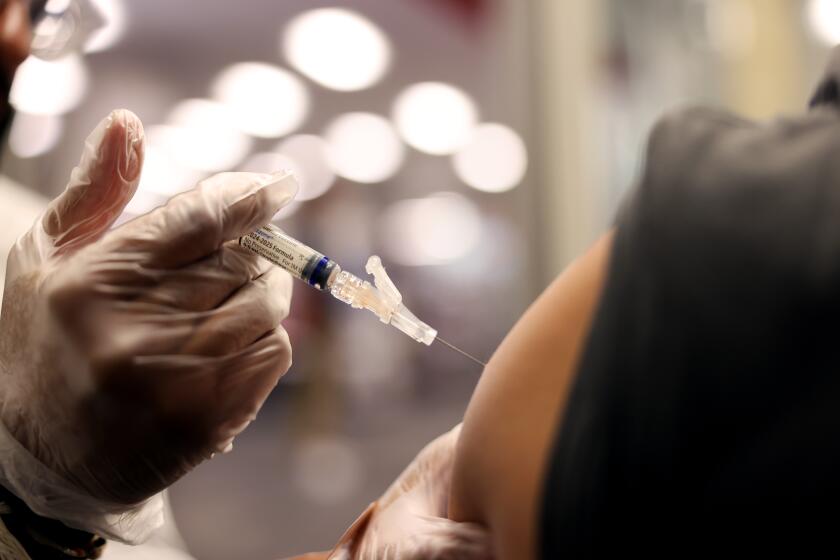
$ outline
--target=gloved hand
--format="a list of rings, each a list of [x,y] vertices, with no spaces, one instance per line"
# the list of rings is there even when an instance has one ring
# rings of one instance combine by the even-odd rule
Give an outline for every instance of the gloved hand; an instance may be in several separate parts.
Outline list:
[[[486,530],[475,524],[454,522],[446,518],[447,514],[450,484],[456,446],[461,429],[461,425],[428,444],[378,501],[370,506],[345,534],[336,548],[329,556],[329,560],[487,560],[492,558],[490,537]]]
[[[149,499],[217,451],[228,449],[234,437],[254,418],[264,400],[291,363],[288,337],[278,323],[288,314],[292,278],[230,241],[264,224],[293,196],[297,187],[293,176],[232,173],[213,176],[163,207],[109,231],[136,189],[143,160],[143,131],[138,118],[127,111],[115,111],[87,138],[80,164],[73,170],[68,186],[13,249],[9,259],[0,328],[0,482],[38,514],[124,542],[139,542],[161,522],[160,498]]]

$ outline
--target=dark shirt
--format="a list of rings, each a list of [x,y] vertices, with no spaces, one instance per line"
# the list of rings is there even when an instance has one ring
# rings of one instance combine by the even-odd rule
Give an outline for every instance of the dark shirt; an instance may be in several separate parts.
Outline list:
[[[840,506],[840,117],[836,75],[831,67],[807,115],[757,124],[714,109],[690,109],[664,118],[651,134],[644,173],[620,214],[606,283],[552,455],[545,486],[541,539],[543,559],[602,557],[608,552],[681,557],[704,553],[723,558],[737,549],[752,553],[828,543],[836,547]]]

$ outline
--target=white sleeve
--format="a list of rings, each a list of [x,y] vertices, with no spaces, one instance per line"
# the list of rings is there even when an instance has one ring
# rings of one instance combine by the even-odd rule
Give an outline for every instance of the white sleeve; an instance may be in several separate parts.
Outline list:
[[[164,491],[164,515],[165,521],[163,525],[153,533],[147,541],[141,545],[132,546],[117,542],[109,541],[101,560],[147,560],[151,558],[158,560],[195,560],[193,556],[187,552],[186,545],[181,537],[175,522],[167,493]],[[5,560],[1,555],[0,560]]]

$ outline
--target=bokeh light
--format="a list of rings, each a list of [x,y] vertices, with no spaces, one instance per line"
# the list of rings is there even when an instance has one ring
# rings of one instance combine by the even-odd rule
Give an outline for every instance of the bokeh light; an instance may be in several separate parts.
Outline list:
[[[220,73],[214,81],[211,91],[214,99],[226,105],[230,110],[235,124],[244,132],[260,138],[276,138],[290,133],[299,128],[309,113],[310,101],[308,92],[301,80],[289,72],[279,67],[264,63],[252,62],[244,62],[230,66]]]
[[[283,170],[292,170],[297,164],[285,156],[275,152],[259,152],[248,158],[238,169],[240,171],[258,173],[272,173]],[[291,216],[297,212],[302,204],[298,197],[304,188],[304,184],[299,184],[299,189],[298,193],[294,199],[283,207],[280,211],[273,216],[272,222],[277,223]],[[299,179],[299,170],[295,174]]]
[[[282,142],[274,150],[289,161],[288,167],[298,178],[300,182],[300,189],[295,199],[301,201],[311,200],[323,196],[332,186],[337,178],[327,162],[327,144],[321,137],[313,135],[299,135],[290,137]]]
[[[204,174],[180,163],[173,153],[173,134],[179,135],[179,131],[166,126],[156,125],[149,128],[146,132],[146,140],[144,162],[139,190],[145,192],[150,192],[168,197],[191,188]]]
[[[390,259],[403,265],[414,266],[441,265],[456,261],[469,255],[479,243],[482,231],[482,219],[478,208],[468,199],[456,193],[445,192],[431,195],[426,198],[399,201],[388,208],[382,218],[380,238]]]
[[[226,106],[220,103],[204,99],[188,99],[178,104],[169,115],[168,122],[170,126],[165,129],[159,129],[161,147],[184,166],[194,170],[207,171],[218,171],[231,169],[241,162],[251,149],[252,141],[235,126],[233,118]]]
[[[273,152],[264,152],[258,153],[249,158],[239,169],[243,171],[263,173],[271,173],[282,170],[289,170],[297,177],[299,184],[299,191],[295,197],[295,201],[307,201],[320,197],[330,189],[335,180],[335,175],[327,163],[326,156],[326,144],[322,138],[314,135],[297,135],[288,138],[276,146]]]
[[[515,131],[501,124],[485,123],[476,128],[469,143],[453,156],[453,164],[457,175],[466,184],[480,191],[497,193],[510,190],[521,182],[527,170],[528,160],[527,150],[523,141]]]
[[[278,153],[272,152],[259,152],[249,157],[244,163],[239,166],[238,170],[243,172],[264,173],[272,173],[291,168],[291,161],[286,157]]]
[[[807,7],[807,14],[809,23],[815,35],[827,45],[832,46],[840,42],[840,1],[836,0],[810,0]]]
[[[393,115],[398,130],[408,144],[421,151],[435,155],[444,155],[454,153],[468,142],[479,117],[475,103],[466,93],[451,85],[438,82],[425,82],[410,86],[399,95],[394,106]]]
[[[63,117],[51,115],[33,115],[21,112],[16,112],[11,128],[9,138],[9,146],[12,153],[21,158],[33,158],[48,152],[56,146],[63,133],[64,127]]]
[[[84,51],[87,53],[99,52],[110,48],[120,40],[124,34],[127,26],[127,17],[125,5],[123,0],[89,0],[93,5],[97,9],[104,20],[103,26],[95,31],[88,39],[84,46]]]
[[[44,11],[48,14],[59,14],[65,11],[69,8],[71,4],[71,0],[47,0],[44,6]]]
[[[83,99],[87,91],[88,83],[88,71],[81,57],[77,54],[71,54],[54,60],[48,61],[32,56],[28,57],[20,66],[16,72],[9,96],[11,105],[19,111],[37,115],[60,115],[74,109]]]
[[[341,115],[328,125],[325,133],[328,161],[335,173],[347,179],[361,183],[378,183],[393,177],[399,170],[405,158],[405,148],[391,123],[383,117],[370,113],[357,112]]]
[[[378,82],[389,68],[391,57],[391,45],[386,35],[368,19],[352,11],[338,8],[326,8],[307,11],[291,20],[282,33],[282,49],[290,64],[303,74],[322,86],[339,91],[353,91],[367,88]]]

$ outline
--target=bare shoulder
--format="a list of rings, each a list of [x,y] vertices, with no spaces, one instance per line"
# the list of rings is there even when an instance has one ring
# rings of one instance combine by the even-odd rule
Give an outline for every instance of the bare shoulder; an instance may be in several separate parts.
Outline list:
[[[611,234],[602,238],[583,256],[567,268],[535,302],[509,333],[488,364],[467,410],[457,453],[451,492],[450,517],[457,520],[478,522],[490,528],[499,559],[533,559],[537,557],[540,499],[545,468],[553,438],[572,383],[577,361],[590,326],[606,273],[612,238]]]

